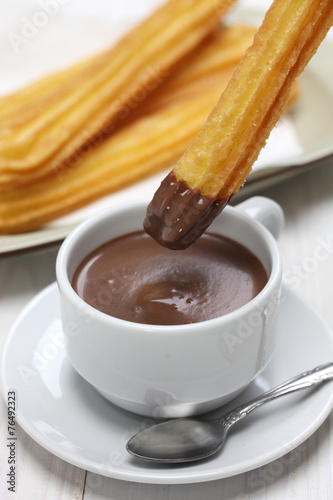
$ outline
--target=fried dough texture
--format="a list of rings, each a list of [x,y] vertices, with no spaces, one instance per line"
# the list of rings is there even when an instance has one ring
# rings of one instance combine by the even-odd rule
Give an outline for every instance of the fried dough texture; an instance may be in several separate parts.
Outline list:
[[[162,245],[175,249],[181,249],[190,246],[202,234],[244,183],[252,167],[274,126],[286,107],[293,82],[302,72],[333,24],[333,2],[329,0],[274,0],[255,36],[252,44],[236,68],[226,88],[196,138],[161,184],[148,208],[144,224],[146,231]]]

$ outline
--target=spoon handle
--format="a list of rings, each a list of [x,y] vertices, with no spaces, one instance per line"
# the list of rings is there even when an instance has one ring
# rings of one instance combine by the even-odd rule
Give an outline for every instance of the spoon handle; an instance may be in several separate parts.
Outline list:
[[[283,395],[316,385],[333,378],[333,363],[329,363],[318,366],[311,370],[304,372],[299,375],[292,378],[287,381],[244,404],[234,409],[227,415],[223,418],[230,422],[230,425],[247,415],[257,408]]]

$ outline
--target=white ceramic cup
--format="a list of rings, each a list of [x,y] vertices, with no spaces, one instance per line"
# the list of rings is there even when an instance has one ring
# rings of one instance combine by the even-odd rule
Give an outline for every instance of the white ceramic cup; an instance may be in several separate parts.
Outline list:
[[[254,197],[234,207],[227,206],[209,228],[209,232],[220,233],[244,245],[258,257],[264,266],[269,278],[265,287],[255,298],[237,310],[218,318],[192,324],[171,326],[159,326],[139,324],[115,318],[99,311],[84,302],[72,288],[71,283],[74,272],[84,258],[98,246],[120,235],[141,229],[148,201],[140,200],[130,202],[105,210],[82,223],[67,237],[61,247],[57,258],[56,271],[60,296],[62,320],[69,360],[76,371],[111,402],[129,411],[156,418],[168,418],[200,414],[219,407],[237,395],[259,374],[269,361],[273,353],[275,337],[274,319],[279,300],[282,276],[282,266],[276,239],[283,225],[283,211],[274,201],[261,197]],[[115,300],[121,300],[121,294],[117,294]]]

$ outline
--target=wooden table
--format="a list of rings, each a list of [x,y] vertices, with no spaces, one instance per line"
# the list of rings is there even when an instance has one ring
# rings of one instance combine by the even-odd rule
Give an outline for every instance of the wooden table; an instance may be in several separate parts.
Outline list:
[[[225,479],[205,483],[181,485],[156,485],[129,483],[97,475],[78,468],[54,456],[35,442],[23,431],[18,433],[17,449],[18,471],[15,494],[8,491],[4,474],[8,467],[6,442],[7,424],[7,408],[1,397],[0,408],[0,498],[24,500],[111,499],[115,500],[128,499],[180,499],[231,499],[235,500],[254,499],[284,500],[288,498],[295,500],[328,500],[333,498],[333,413],[329,416],[320,428],[307,440],[286,456],[253,471]],[[333,329],[333,190],[333,164],[323,167],[318,167],[258,193],[270,197],[280,203],[285,213],[286,225],[279,240],[284,262],[285,276],[288,280],[297,267],[302,271],[297,291],[315,306]],[[31,251],[16,255],[3,256],[0,260],[0,290],[1,346],[17,315],[25,304],[39,291],[55,280],[54,268],[58,247],[54,246],[36,251]],[[332,247],[332,253],[316,266],[309,266],[308,262],[314,258],[314,251],[319,238]]]

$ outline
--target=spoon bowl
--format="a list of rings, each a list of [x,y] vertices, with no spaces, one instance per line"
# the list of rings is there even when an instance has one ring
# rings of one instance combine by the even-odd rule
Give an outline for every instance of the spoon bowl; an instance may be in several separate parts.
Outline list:
[[[174,463],[187,462],[206,458],[217,452],[223,445],[227,432],[227,427],[222,424],[219,420],[207,420],[195,418],[178,418],[157,424],[147,429],[142,431],[131,439],[127,445],[128,451],[133,455],[150,461]]]

